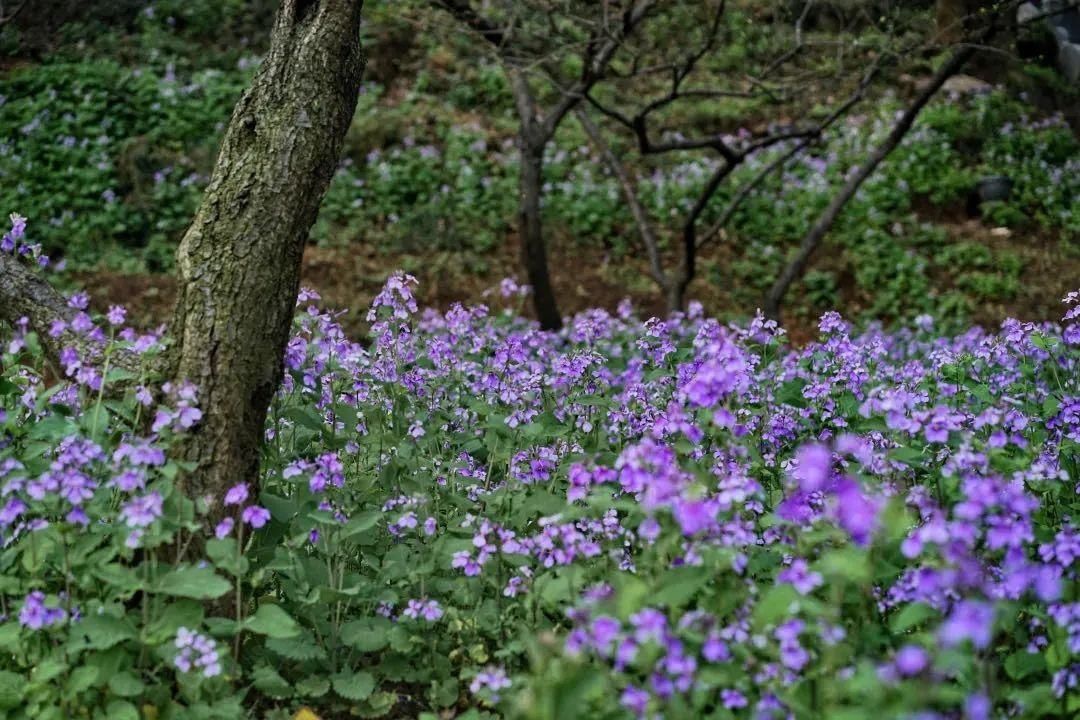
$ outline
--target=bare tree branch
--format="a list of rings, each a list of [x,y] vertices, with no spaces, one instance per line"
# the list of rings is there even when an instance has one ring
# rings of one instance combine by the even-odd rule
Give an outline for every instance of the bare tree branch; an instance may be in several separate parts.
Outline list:
[[[959,47],[935,74],[927,85],[900,117],[886,138],[848,178],[842,187],[802,240],[795,256],[783,270],[766,296],[764,311],[771,319],[778,319],[781,302],[790,286],[801,274],[812,255],[849,201],[853,198],[863,183],[901,142],[913,125],[919,114],[950,77],[957,73],[978,50],[975,45],[964,45]]]
[[[619,183],[626,201],[639,232],[649,260],[651,276],[666,293],[668,286],[668,279],[663,267],[656,235],[647,213],[641,203],[635,186],[625,166],[615,154],[605,140],[601,131],[592,120],[584,108],[579,107],[575,114],[586,133]]]

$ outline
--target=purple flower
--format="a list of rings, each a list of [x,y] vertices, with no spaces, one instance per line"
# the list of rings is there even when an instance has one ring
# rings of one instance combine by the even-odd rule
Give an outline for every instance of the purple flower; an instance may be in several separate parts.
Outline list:
[[[224,503],[226,506],[239,505],[245,502],[249,496],[248,488],[246,483],[240,483],[229,488],[224,497]]]
[[[611,650],[611,645],[618,636],[621,630],[621,625],[617,619],[606,616],[599,616],[592,621],[590,628],[590,637],[593,647],[599,652],[603,654],[608,654]]]
[[[812,492],[822,489],[830,477],[832,466],[832,455],[828,448],[815,444],[801,446],[796,455],[796,465],[791,474],[804,492]]]
[[[964,600],[957,603],[950,614],[939,629],[939,636],[943,644],[950,646],[956,645],[966,640],[970,640],[976,649],[984,649],[989,645],[992,637],[994,614],[993,606],[985,602],[969,600]]]
[[[919,674],[929,665],[929,657],[925,651],[920,647],[913,645],[906,645],[897,652],[894,660],[894,664],[897,671],[902,677],[911,677]]]
[[[226,517],[218,523],[215,529],[215,537],[218,539],[223,539],[231,534],[234,526],[234,521],[231,517]]]
[[[45,593],[39,591],[33,591],[26,596],[19,614],[19,624],[31,630],[39,630],[62,623],[68,618],[65,610],[59,607],[47,607]]]
[[[777,576],[777,581],[789,583],[802,595],[806,595],[823,584],[823,578],[820,573],[810,571],[806,560],[799,558],[792,562],[790,566],[781,571]]]
[[[488,693],[492,702],[498,702],[500,698],[499,691],[510,687],[512,683],[507,676],[504,667],[487,666],[484,670],[480,671],[471,682],[469,687],[472,694],[478,694],[484,691]]]
[[[260,506],[251,505],[245,508],[242,512],[241,517],[242,521],[246,523],[255,529],[261,528],[270,520],[271,514],[267,509]]]
[[[629,684],[623,691],[620,697],[620,702],[622,706],[639,718],[643,718],[646,714],[650,697],[649,693],[645,690]]]
[[[435,600],[421,599],[410,599],[407,604],[406,609],[402,611],[402,615],[414,619],[423,619],[429,622],[434,622],[440,619],[443,615],[443,611],[439,603]]]
[[[126,309],[117,305],[111,305],[106,315],[106,318],[109,324],[113,326],[118,326],[123,324],[126,319]]]
[[[688,500],[680,498],[673,505],[674,516],[685,536],[692,536],[710,529],[715,523],[716,508],[712,502],[699,500]]]
[[[121,506],[120,517],[128,527],[139,528],[149,526],[162,515],[163,499],[159,492],[153,491],[145,495],[133,498]]]
[[[737,690],[731,689],[725,689],[721,691],[721,700],[724,707],[728,709],[736,709],[746,707],[748,702],[745,696]]]
[[[179,651],[174,660],[174,666],[182,672],[198,672],[208,679],[221,674],[222,670],[219,653],[213,640],[207,636],[202,635],[183,627],[179,627],[177,633],[174,644]]]

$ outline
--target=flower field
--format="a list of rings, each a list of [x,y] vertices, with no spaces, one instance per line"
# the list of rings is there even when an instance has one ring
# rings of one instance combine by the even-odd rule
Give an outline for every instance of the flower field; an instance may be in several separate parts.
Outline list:
[[[53,334],[83,340],[62,352],[63,368],[43,364],[40,337],[19,330],[3,338],[0,368],[0,717],[150,719],[266,717],[555,718],[1069,718],[1080,714],[1080,493],[1080,292],[1065,297],[1062,323],[1005,322],[999,329],[940,336],[927,316],[905,330],[855,329],[834,312],[822,316],[818,341],[793,348],[773,322],[724,326],[695,310],[663,320],[638,318],[631,306],[580,313],[560,334],[544,333],[516,313],[528,290],[506,280],[483,306],[420,310],[408,275],[395,275],[369,309],[370,338],[350,340],[314,291],[302,290],[282,384],[267,422],[260,487],[238,481],[219,505],[181,494],[184,438],[202,419],[195,385],[157,387],[137,370],[110,363],[121,347],[151,360],[169,344],[166,335],[127,328],[121,307],[96,317],[82,293],[71,298],[76,320]],[[3,251],[33,256],[22,219],[16,219]]]

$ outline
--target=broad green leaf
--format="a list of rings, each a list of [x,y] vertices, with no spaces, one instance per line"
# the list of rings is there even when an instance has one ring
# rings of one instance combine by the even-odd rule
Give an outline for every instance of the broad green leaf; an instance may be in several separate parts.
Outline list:
[[[298,694],[305,697],[320,697],[326,694],[330,688],[330,683],[328,679],[320,676],[313,675],[297,682],[295,688]]]
[[[127,698],[139,696],[145,690],[145,685],[140,679],[130,672],[125,671],[113,675],[108,681],[108,685],[111,692],[118,696]]]
[[[768,626],[789,615],[792,607],[800,599],[797,591],[789,584],[774,585],[768,590],[754,609],[753,618],[755,626],[760,629]]]
[[[703,566],[683,566],[670,569],[663,574],[658,582],[659,590],[649,597],[649,604],[664,605],[673,608],[682,608],[700,590],[714,578],[714,571]]]
[[[186,567],[167,573],[158,580],[153,589],[157,593],[197,599],[216,599],[228,593],[232,588],[232,584],[227,580],[217,575],[209,568]]]
[[[334,691],[344,698],[355,701],[361,701],[370,696],[375,687],[374,677],[368,672],[350,672],[346,671],[335,674],[332,678],[332,684]]]
[[[341,638],[342,642],[362,652],[374,652],[386,647],[388,640],[388,634],[391,627],[390,621],[382,617],[370,617],[350,621],[341,627]]]
[[[268,665],[263,664],[256,667],[252,672],[252,680],[255,687],[270,697],[281,698],[292,697],[292,689],[289,684],[278,672]]]
[[[248,630],[254,633],[264,635],[273,638],[291,638],[299,635],[301,631],[296,621],[285,611],[275,604],[269,603],[259,606],[255,614],[244,621],[243,626]]]
[[[106,717],[110,720],[140,720],[140,715],[136,707],[131,703],[127,701],[114,701],[109,704],[106,711]]]
[[[306,634],[297,637],[284,639],[278,638],[269,638],[266,642],[266,647],[275,653],[289,659],[299,661],[319,659],[325,658],[326,654],[322,647],[315,644]]]
[[[99,681],[99,669],[94,666],[81,666],[74,669],[68,678],[67,687],[67,691],[70,697],[76,697],[93,687]]]
[[[899,612],[894,615],[890,621],[890,627],[894,633],[902,633],[922,623],[931,618],[935,617],[939,614],[934,608],[922,603],[912,603],[902,608]]]
[[[134,628],[128,621],[103,613],[89,615],[73,626],[71,632],[71,644],[74,648],[81,649],[86,648],[100,650],[108,649],[127,640],[135,638],[137,634]]]
[[[27,682],[25,677],[9,671],[0,671],[0,710],[11,710],[19,707],[22,703]]]

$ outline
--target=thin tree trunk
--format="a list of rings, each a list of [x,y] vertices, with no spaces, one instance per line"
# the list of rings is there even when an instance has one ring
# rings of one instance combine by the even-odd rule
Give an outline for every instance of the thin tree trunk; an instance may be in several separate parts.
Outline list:
[[[181,483],[190,495],[221,497],[226,488],[242,480],[257,480],[266,412],[283,374],[283,352],[290,330],[298,290],[300,266],[307,235],[339,159],[343,139],[355,111],[364,62],[358,39],[362,0],[285,0],[277,13],[269,50],[254,80],[234,110],[205,197],[178,250],[179,291],[172,331],[180,346],[173,377],[197,384],[204,420],[187,436],[184,455],[198,465]]]
[[[543,144],[538,147],[527,138],[522,138],[521,145],[519,234],[521,245],[522,261],[532,288],[534,308],[541,327],[546,330],[559,330],[562,326],[562,319],[558,309],[549,274],[543,230],[540,201],[542,192]]]
[[[778,321],[783,298],[790,286],[802,273],[812,255],[833,225],[847,204],[855,195],[863,183],[901,142],[913,125],[920,112],[950,77],[959,71],[977,50],[977,46],[973,44],[960,47],[935,74],[929,83],[902,115],[886,138],[848,178],[843,186],[804,237],[794,258],[783,270],[769,291],[764,302],[764,312],[770,318]]]

